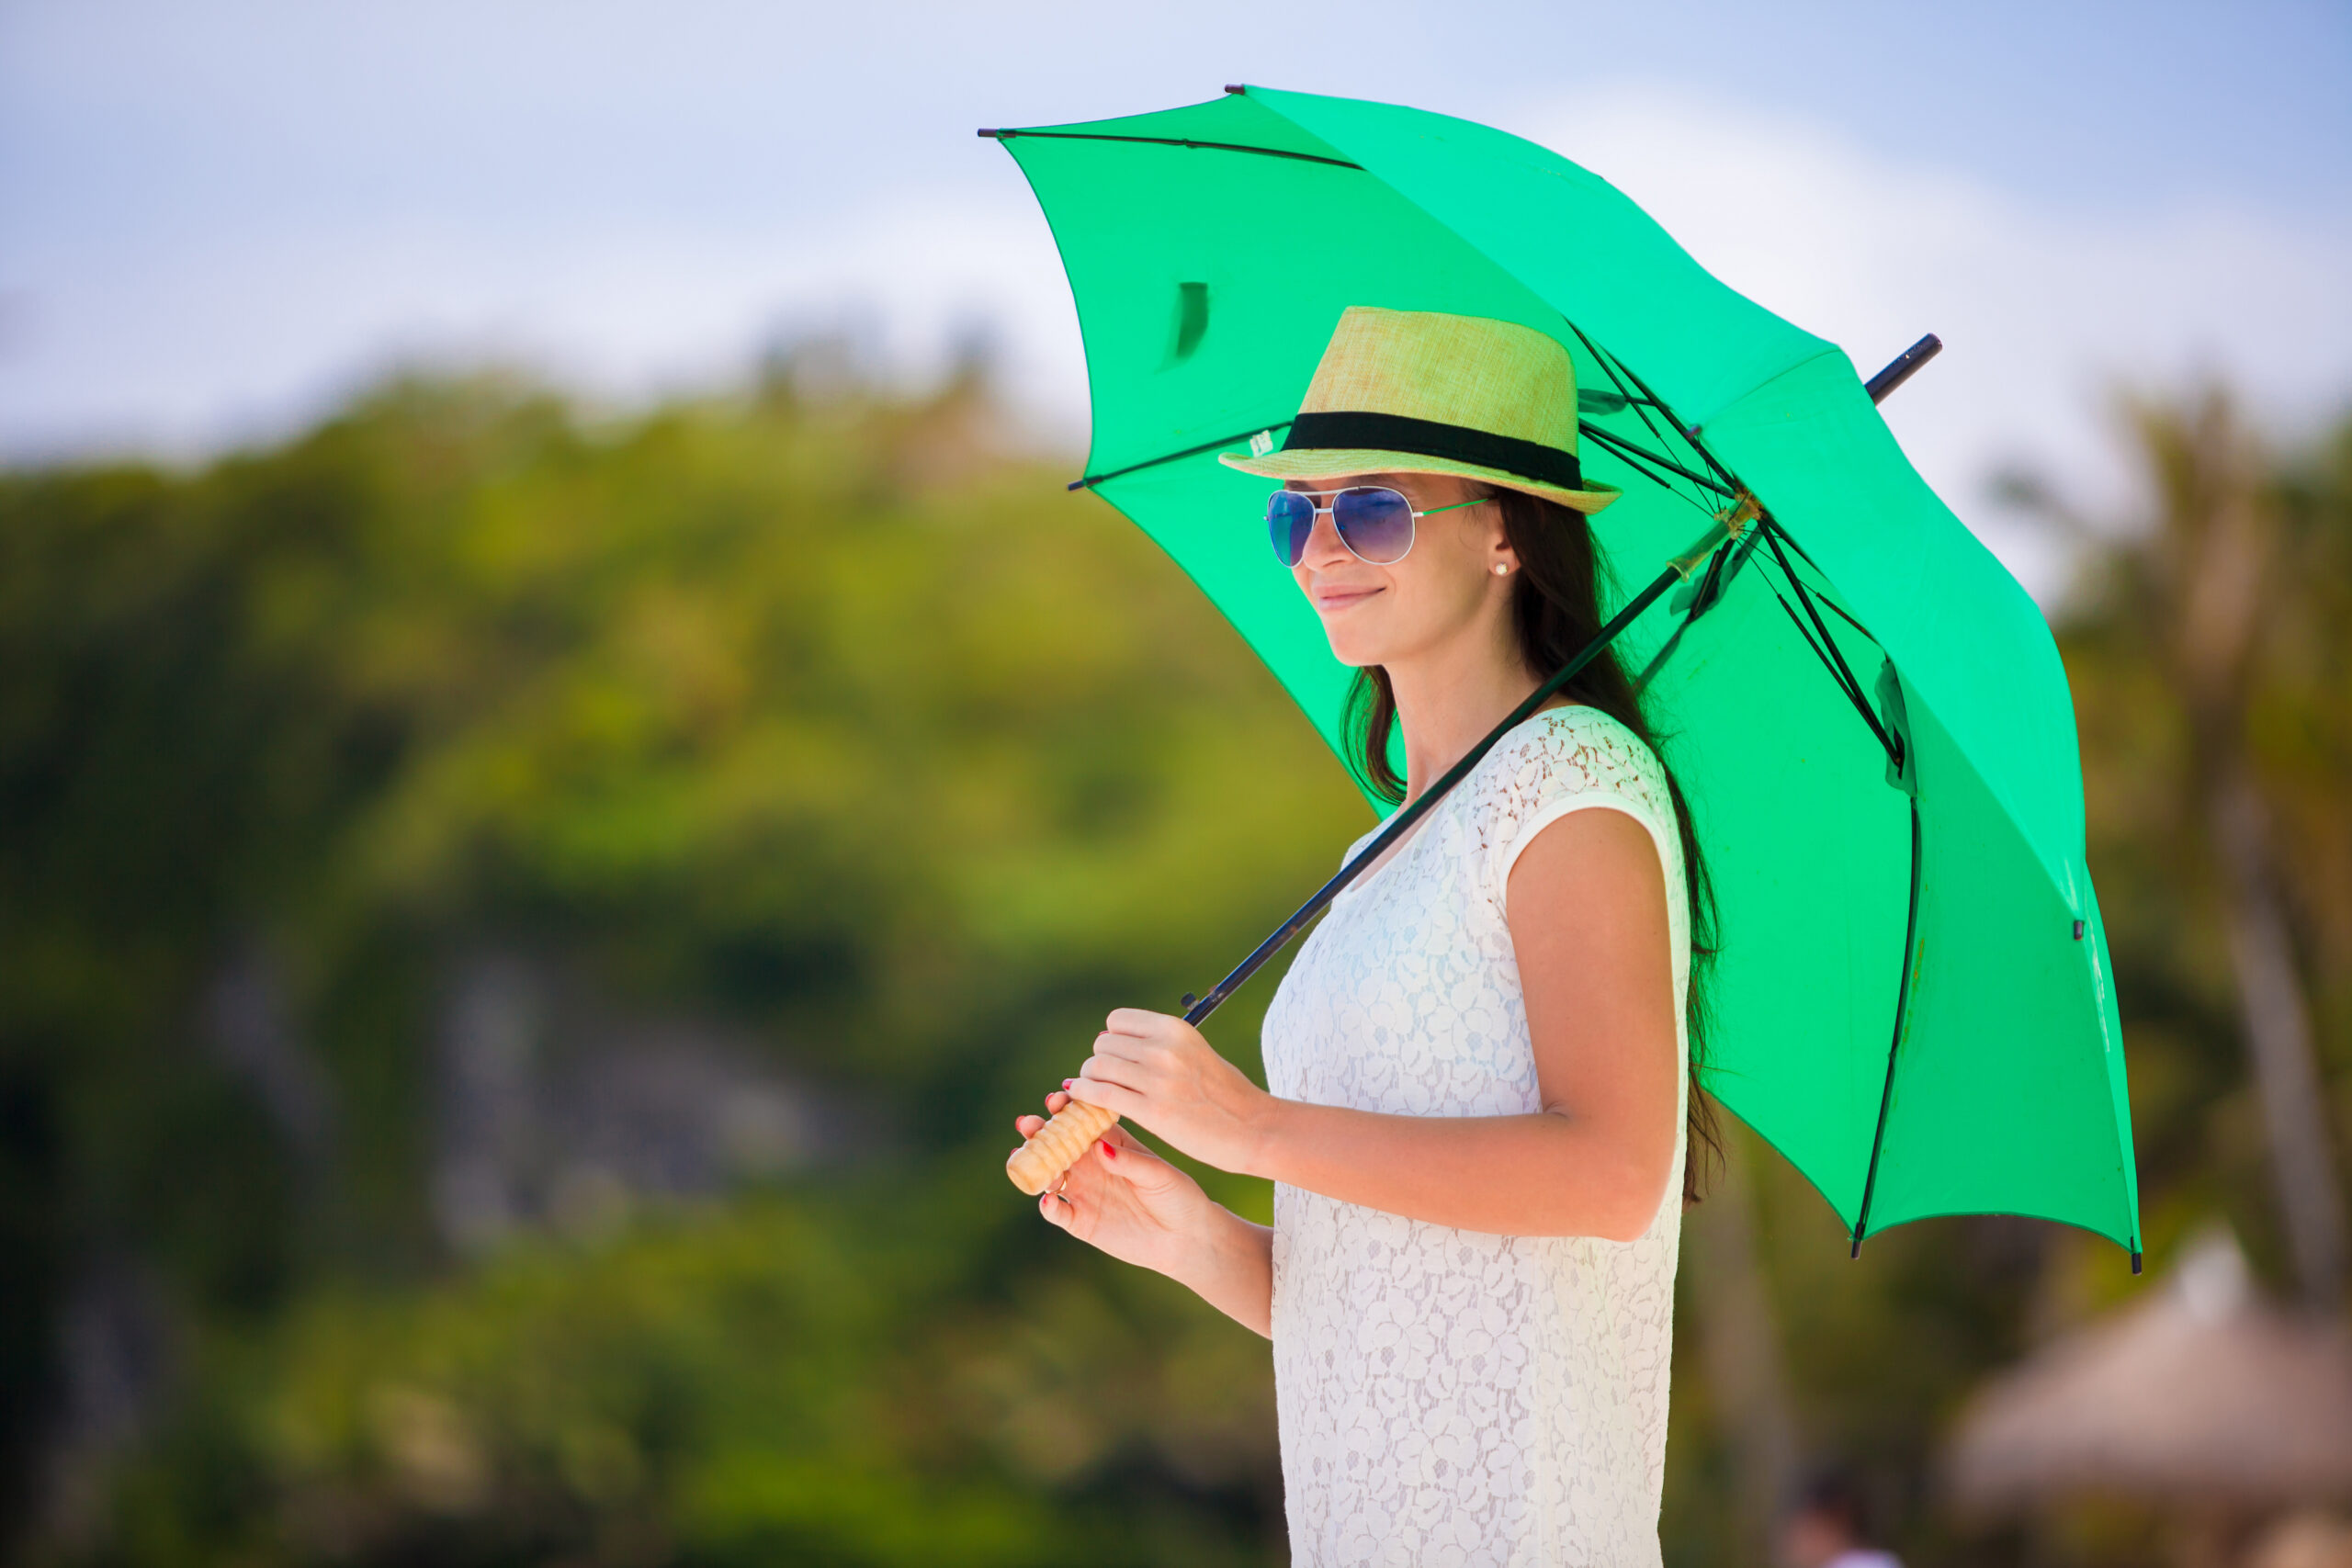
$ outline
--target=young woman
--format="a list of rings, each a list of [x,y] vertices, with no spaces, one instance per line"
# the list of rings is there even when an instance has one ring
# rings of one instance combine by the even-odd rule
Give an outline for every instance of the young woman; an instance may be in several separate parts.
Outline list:
[[[1115,1257],[1165,1273],[1272,1341],[1294,1563],[1657,1563],[1673,1289],[1690,1111],[1690,929],[1698,882],[1686,815],[1618,663],[1604,655],[1551,706],[1519,725],[1416,829],[1339,898],[1300,950],[1265,1019],[1261,1089],[1178,1018],[1131,1008],[1114,1011],[1067,1094],[1109,1110],[1199,1160],[1276,1183],[1272,1228],[1240,1220],[1118,1126],[1040,1204],[1046,1219]],[[1595,634],[1595,548],[1586,519],[1615,495],[1577,470],[1574,371],[1565,348],[1532,329],[1478,318],[1357,309],[1346,312],[1283,452],[1228,463],[1286,481],[1268,504],[1275,545],[1343,662],[1359,669],[1360,766],[1391,797],[1415,798]],[[1401,729],[1406,772],[1390,771],[1391,726]]]

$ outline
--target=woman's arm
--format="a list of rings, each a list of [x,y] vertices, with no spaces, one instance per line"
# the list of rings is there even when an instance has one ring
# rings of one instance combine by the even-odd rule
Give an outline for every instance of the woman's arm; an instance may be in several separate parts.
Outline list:
[[[1681,1114],[1669,922],[1660,862],[1645,827],[1625,812],[1596,807],[1572,812],[1541,830],[1511,869],[1506,911],[1519,964],[1544,1111],[1487,1119],[1388,1115],[1277,1100],[1258,1088],[1179,1019],[1131,1009],[1114,1012],[1073,1090],[1219,1168],[1276,1179],[1343,1201],[1438,1224],[1507,1235],[1587,1235],[1628,1241],[1645,1230],[1665,1197]]]

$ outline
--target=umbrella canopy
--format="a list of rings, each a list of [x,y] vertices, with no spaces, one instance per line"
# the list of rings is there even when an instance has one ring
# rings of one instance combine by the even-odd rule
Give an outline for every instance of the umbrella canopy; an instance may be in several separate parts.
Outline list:
[[[1719,917],[1707,1087],[1810,1177],[1856,1237],[1923,1215],[1999,1211],[2067,1221],[2140,1248],[2121,1049],[2099,916],[2087,872],[2072,706],[2056,650],[2035,604],[1910,468],[1844,355],[1714,281],[1634,204],[1597,176],[1538,146],[1470,122],[1376,103],[1238,87],[1214,102],[1111,120],[992,132],[1019,162],[1046,211],[1074,290],[1089,362],[1094,427],[1085,484],[1148,532],[1213,598],[1338,750],[1351,671],[1333,660],[1317,617],[1266,548],[1262,480],[1220,467],[1216,455],[1277,444],[1345,307],[1357,304],[1499,318],[1554,335],[1576,360],[1588,472],[1627,492],[1593,524],[1610,567],[1603,613],[1623,605],[1713,517],[1752,494],[1766,518],[1716,555],[1706,582],[1658,598],[1618,645],[1689,796],[1713,875]]]
[[[2256,1297],[2234,1243],[2222,1236],[2198,1245],[2165,1288],[2140,1303],[2067,1337],[1984,1388],[1962,1419],[1948,1457],[1951,1485],[1962,1506],[1986,1512],[2013,1510],[2089,1492],[2132,1495],[2177,1506],[2273,1506],[2352,1495],[2352,1338],[2339,1322],[2282,1314]]]

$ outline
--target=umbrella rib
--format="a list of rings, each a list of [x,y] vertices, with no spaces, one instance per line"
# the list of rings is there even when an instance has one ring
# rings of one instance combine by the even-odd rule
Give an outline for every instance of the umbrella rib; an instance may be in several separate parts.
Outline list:
[[[1863,1190],[1851,1239],[1849,1258],[1858,1258],[1860,1247],[1865,1236],[1894,1082],[1898,1049],[1903,1036],[1912,966],[1921,876],[1921,829],[1916,791],[1910,797],[1910,874],[1902,972],[1899,981],[1886,1072]]]
[[[1655,472],[1631,453],[1621,451],[1608,445],[1605,436],[1602,440],[1604,449],[1666,492],[1679,499],[1686,499],[1673,490],[1671,483],[1664,475]],[[1579,421],[1585,434],[1599,436],[1600,433]],[[1645,452],[1640,455],[1645,457],[1650,455]]]
[[[1816,588],[1815,592],[1821,594],[1820,603],[1822,606],[1854,628],[1857,632],[1883,651],[1883,644],[1860,623],[1826,594],[1824,590]],[[1818,574],[1822,570],[1793,536],[1783,534],[1784,541],[1794,553]]]
[[[1573,321],[1563,315],[1563,319],[1622,391],[1627,379],[1642,396],[1634,401],[1639,413],[1641,403],[1656,409],[1673,425],[1687,446],[1713,471],[1722,484],[1732,488],[1725,493],[1750,494],[1735,475],[1713,456],[1698,435],[1696,427],[1686,425],[1630,367],[1604,353]],[[1665,442],[1646,412],[1639,415],[1663,446]]]
[[[1636,414],[1661,446],[1666,444],[1662,434],[1644,409],[1645,405],[1657,409],[1679,428],[1679,421],[1644,388],[1639,388],[1640,395],[1628,389],[1625,378],[1632,376],[1630,370],[1612,362],[1574,321],[1564,315],[1563,319],[1582,343],[1627,402],[1634,407]],[[1619,374],[1620,369],[1624,369],[1624,377]]]
[[[1087,476],[1065,487],[1071,491],[1092,488],[1107,481],[1148,468],[1197,455],[1246,439],[1252,435],[1287,427],[1293,421],[1286,419],[1251,427],[1239,433],[1118,468],[1103,474]]]
[[[1805,641],[1830,674],[1834,683],[1847,698],[1886,750],[1890,760],[1900,767],[1902,749],[1885,734],[1839,656],[1824,650],[1797,612],[1777,590],[1772,590],[1774,596]]]
[[[1824,654],[1804,621],[1777,589],[1772,589],[1773,595],[1810,649],[1830,672],[1833,682],[1850,702],[1854,696],[1853,692],[1829,658]]]
[[[1739,541],[1734,547],[1720,552],[1712,559],[1685,615],[1684,623],[1686,626],[1719,602],[1729,577],[1737,571],[1754,551],[1757,540],[1753,536]]]
[[[1911,975],[1920,882],[1921,830],[1916,791],[1910,797],[1910,861],[1905,933],[1887,1066],[1862,1195],[1850,1241],[1849,1257],[1856,1258],[1866,1234],[1896,1069],[1896,1053],[1903,1035]],[[1772,595],[1883,746],[1898,771],[1904,766],[1904,749],[1888,735],[1860,691],[1859,685],[1780,546],[1777,525],[1767,519],[1761,527],[1786,580],[1806,609],[1821,637],[1822,644],[1776,588]],[[1832,603],[1829,607],[1868,638],[1869,632]]]
[[[1579,420],[1579,430],[1607,446],[1618,456],[1630,462],[1636,457],[1658,466],[1728,499],[1736,499],[1737,492],[1668,458],[1643,448],[1588,421]]]
[[[1361,171],[1363,165],[1341,159],[1292,151],[1187,139],[990,128],[982,128],[976,132],[979,137],[1005,141],[1019,137],[1062,140],[1084,140],[1179,147],[1195,150],[1214,150],[1283,158]]]
[[[1825,607],[1843,620],[1874,645],[1883,649],[1883,645],[1849,614],[1846,612],[1832,600],[1825,598],[1822,602]]]
[[[1894,1079],[1897,1049],[1903,1035],[1914,948],[1920,878],[1921,830],[1917,795],[1910,796],[1910,871],[1903,960],[1886,1072],[1861,1200],[1850,1240],[1849,1257],[1856,1258],[1865,1236]],[[1825,654],[1796,612],[1775,588],[1773,595],[1808,645],[1830,670],[1833,679],[1864,719],[1899,770],[1904,764],[1901,747],[1890,741],[1838,653]],[[1813,613],[1810,599],[1790,570],[1787,561],[1774,544],[1774,552],[1788,581]],[[1869,633],[1848,616],[1843,616],[1867,637]],[[1826,626],[1820,629],[1824,640],[1829,637]]]
[[[1818,631],[1822,643],[1814,649],[1832,669],[1833,675],[1898,770],[1904,762],[1904,749],[1900,741],[1890,735],[1861,693],[1860,687],[1820,617],[1806,589],[1794,573],[1779,544],[1777,524],[1768,518],[1762,523],[1767,541],[1791,586]]]
[[[1603,446],[1602,451],[1623,462],[1630,468],[1650,481],[1663,493],[1712,517],[1714,513],[1702,500],[1679,491],[1666,476],[1653,471],[1641,461],[1629,455],[1619,453]]]
[[[1695,431],[1686,430],[1673,412],[1629,368],[1604,353],[1573,321],[1563,314],[1563,321],[1576,335],[1661,446],[1668,443],[1646,410],[1655,409],[1683,434],[1686,442],[1725,482],[1714,482],[1668,458],[1647,452],[1581,418],[1578,425],[1634,467],[1630,453],[1638,452],[1702,487],[1736,501],[1744,493],[1737,486],[1737,480],[1696,439]],[[1670,485],[1649,475],[1668,493],[1675,493]],[[1690,503],[1705,512],[1704,504],[1694,501]],[[1627,388],[1627,378],[1634,383],[1632,390]]]

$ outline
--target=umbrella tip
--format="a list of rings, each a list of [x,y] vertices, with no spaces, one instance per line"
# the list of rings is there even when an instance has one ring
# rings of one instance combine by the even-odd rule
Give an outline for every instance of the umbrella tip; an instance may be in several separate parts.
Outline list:
[[[1921,367],[1941,351],[1943,344],[1937,334],[1931,333],[1925,335],[1865,383],[1866,391],[1874,404],[1880,402],[1912,376]]]
[[[1227,84],[1223,87],[1223,92],[1227,95],[1241,95],[1246,93],[1246,85]]]
[[[2130,1253],[2132,1272],[2134,1277],[2141,1275],[2143,1271],[2143,1254],[2139,1249],[2134,1249]]]

